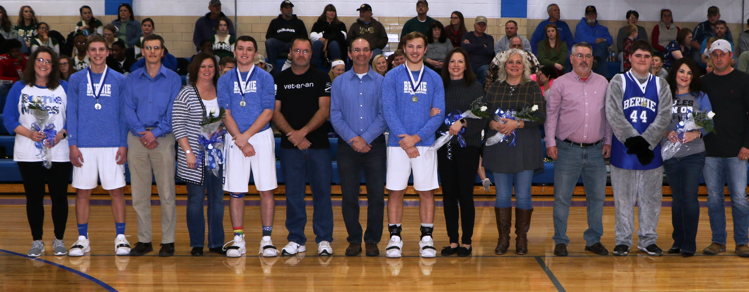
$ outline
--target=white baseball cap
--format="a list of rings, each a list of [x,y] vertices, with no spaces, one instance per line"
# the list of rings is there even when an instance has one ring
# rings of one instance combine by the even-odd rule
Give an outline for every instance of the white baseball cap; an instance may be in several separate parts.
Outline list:
[[[717,50],[721,50],[725,53],[729,53],[732,52],[731,44],[727,41],[722,39],[720,40],[716,40],[716,41],[712,43],[709,53],[711,53]]]

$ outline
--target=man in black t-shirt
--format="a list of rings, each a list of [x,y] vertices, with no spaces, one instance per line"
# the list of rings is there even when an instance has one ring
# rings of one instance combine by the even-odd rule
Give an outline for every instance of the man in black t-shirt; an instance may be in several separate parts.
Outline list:
[[[291,46],[294,38],[308,35],[306,27],[303,21],[293,14],[293,8],[294,6],[290,0],[284,0],[281,4],[280,8],[281,14],[276,18],[271,21],[267,30],[265,43],[267,56],[270,64],[277,68],[276,72],[280,71],[281,67],[276,65],[277,55],[283,52],[287,52]]]
[[[714,67],[714,71],[702,78],[703,90],[707,94],[715,114],[714,120],[715,132],[707,134],[704,138],[706,155],[703,173],[708,193],[708,211],[712,233],[712,244],[704,249],[703,253],[713,255],[725,252],[727,239],[724,191],[724,178],[727,183],[728,189],[731,196],[734,240],[736,245],[735,252],[739,257],[749,257],[749,204],[746,191],[747,183],[747,159],[749,159],[749,111],[749,74],[733,69],[730,63],[733,55],[730,43],[725,40],[717,40],[711,45],[710,54]]]
[[[289,242],[282,250],[282,255],[292,255],[306,251],[305,245],[306,239],[304,231],[307,220],[305,205],[305,180],[309,181],[312,192],[314,209],[313,226],[319,255],[332,255],[331,243],[333,232],[333,218],[331,198],[332,164],[329,141],[326,135],[331,126],[327,120],[329,116],[331,80],[327,74],[310,66],[312,48],[310,40],[304,35],[292,40],[290,56],[292,63],[291,69],[280,72],[275,78],[277,92],[273,121],[282,133],[280,156],[282,173],[285,182],[287,211],[286,226],[289,233],[287,238]]]

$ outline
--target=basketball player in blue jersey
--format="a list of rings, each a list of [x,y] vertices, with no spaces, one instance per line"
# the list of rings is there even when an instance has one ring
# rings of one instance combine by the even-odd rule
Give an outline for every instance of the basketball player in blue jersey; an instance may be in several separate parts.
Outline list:
[[[662,251],[656,244],[658,222],[662,198],[662,177],[663,172],[660,143],[662,135],[670,122],[672,95],[666,80],[650,74],[653,50],[647,42],[642,40],[634,42],[630,50],[631,54],[632,69],[622,74],[615,75],[609,84],[606,95],[606,114],[614,136],[611,152],[611,179],[615,202],[615,235],[616,245],[613,253],[617,256],[627,255],[633,242],[632,235],[634,228],[634,207],[637,200],[639,204],[638,215],[639,220],[638,241],[638,248],[650,255],[662,255]]]

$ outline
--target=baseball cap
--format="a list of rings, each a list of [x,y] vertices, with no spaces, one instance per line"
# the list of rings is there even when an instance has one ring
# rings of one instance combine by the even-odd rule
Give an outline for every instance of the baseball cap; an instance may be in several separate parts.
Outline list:
[[[424,3],[428,8],[428,2],[425,0],[418,0],[417,3],[417,4],[420,3]]]
[[[719,39],[712,43],[709,53],[711,53],[717,50],[720,50],[726,53],[732,52],[731,46],[729,42],[723,39]]]
[[[284,0],[281,4],[280,7],[282,8],[287,5],[290,5],[291,7],[295,7],[294,6],[292,2],[288,0]]]
[[[254,59],[254,64],[265,63],[265,56],[264,56],[261,54],[256,54],[255,58]]]
[[[716,15],[720,13],[719,8],[715,6],[712,6],[708,8],[708,15]]]
[[[209,2],[209,6],[220,6],[222,5],[220,0],[210,0]]]
[[[597,15],[597,11],[595,6],[591,5],[590,5],[586,7],[585,12],[586,15],[590,13],[596,13]]]
[[[487,18],[483,16],[477,16],[475,19],[475,23],[482,23],[487,24]]]
[[[364,3],[366,4],[362,4],[357,10],[358,11],[372,11],[372,7],[368,4]]]

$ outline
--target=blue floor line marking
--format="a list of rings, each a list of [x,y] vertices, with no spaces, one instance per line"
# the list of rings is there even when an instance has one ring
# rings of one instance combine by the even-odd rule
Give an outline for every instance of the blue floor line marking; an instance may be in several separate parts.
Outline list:
[[[30,257],[26,255],[6,250],[0,249],[0,251],[11,255],[18,256],[45,263],[62,269],[76,274],[90,281],[95,283],[108,291],[116,292],[117,290],[102,281],[87,274],[71,268],[69,267],[52,262],[40,258],[34,257]]]
[[[553,273],[545,263],[541,257],[539,256],[535,256],[535,259],[545,272],[557,290],[557,291],[562,292],[566,292],[566,291],[558,280]]]

